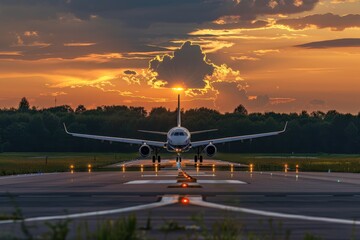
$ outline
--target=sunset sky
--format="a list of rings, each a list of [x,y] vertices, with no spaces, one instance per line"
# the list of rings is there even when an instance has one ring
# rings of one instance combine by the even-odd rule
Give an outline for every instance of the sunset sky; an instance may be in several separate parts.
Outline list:
[[[340,112],[360,113],[360,0],[0,0],[0,108],[16,107],[23,96],[27,97],[31,105],[41,108],[54,106],[56,97],[58,105],[68,104],[73,107],[83,104],[88,108],[104,105],[144,106],[148,109],[160,106],[175,109],[177,97],[172,87],[184,87],[182,106],[186,109],[204,107],[216,109],[222,112],[231,112],[241,103],[251,112],[293,112],[336,109]]]

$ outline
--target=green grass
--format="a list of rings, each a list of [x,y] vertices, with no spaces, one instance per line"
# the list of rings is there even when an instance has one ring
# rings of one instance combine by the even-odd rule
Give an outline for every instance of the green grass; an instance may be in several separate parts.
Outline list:
[[[254,164],[254,171],[283,171],[286,163],[290,171],[295,171],[297,164],[299,167],[299,171],[318,171],[323,172],[327,171],[336,172],[343,172],[360,173],[360,155],[318,154],[245,154],[236,154],[220,153],[216,155],[216,159],[246,164]]]
[[[74,165],[74,171],[87,171],[89,163],[92,167],[92,171],[98,171],[104,166],[127,160],[131,160],[139,157],[138,153],[0,153],[0,175],[7,175],[52,172],[65,172],[70,170],[70,165]],[[360,173],[360,155],[341,155],[319,154],[247,154],[219,153],[214,158],[236,163],[251,164],[255,165],[253,171],[284,171],[284,164],[288,164],[289,171],[295,171],[296,165],[299,165],[299,171],[318,171],[345,172]],[[162,158],[176,158],[171,154],[162,154]],[[192,158],[194,155],[189,153],[184,155],[184,158]]]
[[[86,171],[90,163],[92,167],[92,170],[96,170],[104,166],[126,160],[137,158],[137,153],[62,153],[0,153],[0,175],[26,174],[31,173],[60,172],[69,171],[71,165],[73,165],[75,171]]]

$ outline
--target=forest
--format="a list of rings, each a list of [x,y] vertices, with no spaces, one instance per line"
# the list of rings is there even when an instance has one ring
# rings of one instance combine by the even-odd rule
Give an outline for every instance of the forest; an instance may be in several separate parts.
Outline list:
[[[65,133],[62,123],[66,123],[69,130],[75,132],[100,135],[160,140],[165,141],[164,136],[160,136],[138,132],[137,130],[167,131],[176,124],[176,111],[172,111],[163,107],[153,108],[149,113],[143,107],[113,106],[103,106],[87,110],[83,104],[74,109],[67,105],[41,109],[32,108],[24,97],[20,102],[18,108],[6,109],[0,109],[0,152],[130,152],[138,150],[138,146],[132,146],[127,144],[103,142],[94,140],[75,138],[70,136]],[[182,111],[182,125],[192,131],[217,128],[219,131],[196,135],[191,140],[196,140],[281,130],[288,120],[288,128],[286,132],[277,136],[249,141],[228,143],[217,146],[220,152],[249,153],[321,153],[360,154],[360,115],[343,114],[333,110],[326,112],[317,111],[309,113],[305,111],[290,114],[272,112],[260,113],[248,113],[243,105],[239,105],[232,113],[221,113],[215,110],[201,107]]]

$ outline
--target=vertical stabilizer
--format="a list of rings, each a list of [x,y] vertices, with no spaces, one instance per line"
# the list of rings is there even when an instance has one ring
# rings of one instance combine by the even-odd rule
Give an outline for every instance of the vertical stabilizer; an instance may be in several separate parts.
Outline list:
[[[180,94],[178,94],[178,101],[177,116],[177,126],[180,127],[181,127],[181,116],[180,101]]]

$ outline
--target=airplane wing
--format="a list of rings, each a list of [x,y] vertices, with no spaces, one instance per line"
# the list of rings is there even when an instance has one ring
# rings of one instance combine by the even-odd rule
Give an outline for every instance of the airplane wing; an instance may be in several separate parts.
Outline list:
[[[143,145],[141,144],[146,144],[150,146],[159,147],[164,147],[165,143],[165,142],[154,141],[138,139],[123,138],[115,137],[104,136],[94,135],[82,134],[69,132],[66,127],[65,123],[64,122],[64,128],[66,133],[75,137],[79,137],[91,139],[106,141],[113,142],[118,142],[125,143]]]
[[[276,135],[280,134],[286,131],[287,125],[287,121],[284,128],[284,129],[280,131],[270,132],[257,134],[247,135],[238,136],[221,138],[215,139],[204,140],[200,141],[192,142],[191,146],[193,147],[197,147],[207,145],[211,143],[213,144],[224,143],[228,142],[244,140],[258,138]]]

